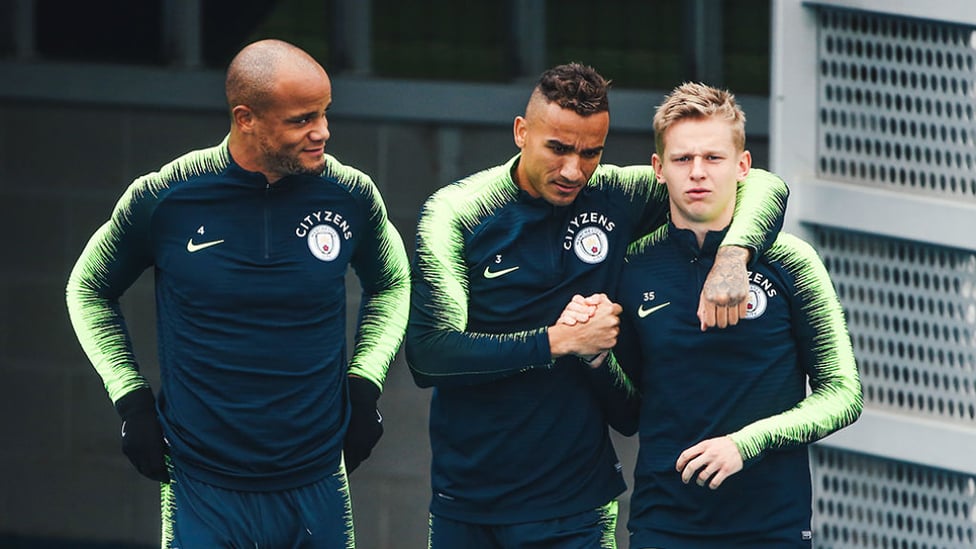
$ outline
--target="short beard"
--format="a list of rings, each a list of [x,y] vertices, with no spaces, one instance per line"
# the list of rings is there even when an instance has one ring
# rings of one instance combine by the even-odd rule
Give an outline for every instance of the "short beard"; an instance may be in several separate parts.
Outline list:
[[[316,176],[321,174],[325,167],[325,162],[324,156],[319,164],[310,167],[302,164],[294,157],[276,152],[267,154],[267,163],[272,170],[283,175],[305,175]]]
[[[303,175],[318,176],[324,171],[326,163],[324,156],[320,162],[314,166],[310,167],[305,166],[295,157],[274,149],[262,140],[260,143],[260,147],[265,159],[265,164],[268,170],[274,173],[280,174],[282,177],[290,175]]]

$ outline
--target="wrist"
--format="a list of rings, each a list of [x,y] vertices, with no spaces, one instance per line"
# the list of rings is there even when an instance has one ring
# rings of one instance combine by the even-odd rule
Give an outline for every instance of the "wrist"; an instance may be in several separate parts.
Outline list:
[[[353,406],[365,406],[375,408],[379,397],[381,393],[379,388],[371,380],[354,375],[348,375],[348,383],[349,397]]]
[[[575,346],[576,340],[573,327],[560,323],[548,327],[547,332],[551,358],[553,360],[566,356],[575,354]]]
[[[156,410],[155,399],[152,390],[148,387],[141,387],[126,394],[117,400],[114,405],[117,412],[123,420],[130,417],[140,414],[151,413],[155,416]]]
[[[580,356],[580,360],[586,365],[592,368],[596,368],[602,365],[602,364],[609,353],[609,351],[605,350],[601,352],[594,355]]]
[[[740,262],[744,265],[748,265],[752,256],[752,249],[738,245],[721,245],[717,252],[717,256]]]

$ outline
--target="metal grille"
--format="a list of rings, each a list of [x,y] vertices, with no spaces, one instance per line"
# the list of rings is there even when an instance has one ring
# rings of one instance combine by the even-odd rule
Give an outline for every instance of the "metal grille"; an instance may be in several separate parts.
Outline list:
[[[813,226],[813,243],[823,258],[845,308],[861,375],[866,406],[971,426],[976,425],[976,253],[901,240]]]
[[[820,9],[818,52],[819,72],[818,175],[826,178],[976,202],[976,130],[973,95],[976,91],[976,27],[895,17],[850,10]]]
[[[969,476],[815,446],[812,450],[812,474],[814,490],[815,536],[817,549],[843,549],[863,547],[901,549],[971,548],[976,546],[976,526],[974,512],[976,501],[976,479]]]

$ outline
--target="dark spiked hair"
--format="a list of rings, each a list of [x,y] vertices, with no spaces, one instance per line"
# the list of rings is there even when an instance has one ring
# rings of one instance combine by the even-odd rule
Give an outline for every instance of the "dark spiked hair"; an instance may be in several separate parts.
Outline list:
[[[542,73],[535,89],[548,102],[554,102],[564,109],[570,109],[583,116],[609,111],[608,93],[611,82],[603,77],[592,67],[574,62],[553,67]]]

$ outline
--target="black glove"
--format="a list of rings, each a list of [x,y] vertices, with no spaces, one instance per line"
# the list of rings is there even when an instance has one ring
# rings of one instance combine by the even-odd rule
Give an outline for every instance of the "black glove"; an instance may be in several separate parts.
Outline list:
[[[136,390],[119,399],[115,404],[116,409],[122,419],[122,451],[141,474],[155,481],[166,483],[170,481],[165,461],[166,447],[160,423],[157,417],[154,397],[151,389],[145,388]]]
[[[382,418],[377,408],[377,401],[380,395],[380,390],[369,380],[354,376],[348,376],[349,396],[351,407],[351,415],[346,435],[344,441],[344,452],[347,475],[355,470],[361,462],[367,458],[383,433]]]

